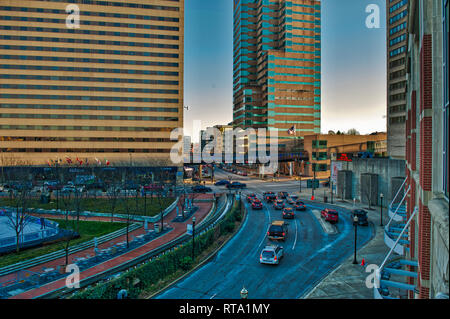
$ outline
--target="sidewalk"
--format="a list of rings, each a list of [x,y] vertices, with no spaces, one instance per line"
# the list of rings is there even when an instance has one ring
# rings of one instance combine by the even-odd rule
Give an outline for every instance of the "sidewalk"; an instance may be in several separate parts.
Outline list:
[[[361,266],[361,262],[364,257],[366,267],[369,264],[381,265],[389,250],[384,241],[384,227],[380,226],[380,207],[372,207],[373,210],[368,210],[366,204],[362,204],[357,202],[354,207],[353,202],[345,201],[345,202],[338,198],[333,198],[333,205],[341,206],[348,209],[359,208],[365,209],[368,213],[368,217],[369,223],[372,223],[375,231],[374,237],[364,246],[357,251],[357,260],[359,264],[353,265],[353,254],[346,259],[343,263],[331,272],[324,278],[311,290],[301,297],[303,299],[373,299],[373,289],[367,288],[365,283],[368,275],[373,274],[370,272],[365,272],[365,266]],[[315,201],[323,202],[323,188],[315,190]],[[307,199],[311,199],[311,189],[302,189],[301,198]],[[389,220],[387,208],[383,207],[383,225],[387,224]],[[328,202],[330,205],[330,198],[328,192]]]

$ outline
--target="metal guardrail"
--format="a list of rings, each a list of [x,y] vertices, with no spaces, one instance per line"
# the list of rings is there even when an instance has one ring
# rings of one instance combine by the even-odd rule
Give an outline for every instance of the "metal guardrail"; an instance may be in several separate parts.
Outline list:
[[[105,278],[132,268],[139,264],[144,263],[160,256],[190,241],[192,237],[186,233],[179,237],[144,254],[126,262],[118,266],[97,274],[80,281],[80,288],[82,288],[97,282]],[[217,224],[229,210],[233,202],[233,196],[227,196],[227,200],[222,207],[216,209],[213,214],[208,215],[206,219],[205,219],[196,226],[196,232],[199,235],[209,230]],[[35,298],[45,298],[47,299],[61,297],[72,294],[75,290],[63,287]]]
[[[40,256],[0,268],[0,277],[16,272],[20,270],[26,269],[60,258],[64,257],[66,253],[64,249]],[[126,234],[126,227],[125,227],[116,231],[97,238],[97,245],[104,243],[108,241]],[[77,253],[88,248],[94,247],[95,243],[93,239],[74,246],[69,247],[69,254]],[[129,232],[135,231],[143,225],[139,223],[132,223],[129,228]]]

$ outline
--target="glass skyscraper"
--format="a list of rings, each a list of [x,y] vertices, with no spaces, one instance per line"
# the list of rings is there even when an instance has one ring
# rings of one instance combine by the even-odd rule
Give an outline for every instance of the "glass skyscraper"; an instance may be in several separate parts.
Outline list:
[[[265,128],[269,130],[277,130],[280,142],[311,134],[320,133],[321,103],[321,2],[316,0],[234,0],[234,57],[233,126],[243,128]],[[295,127],[295,134],[289,134],[288,129]]]

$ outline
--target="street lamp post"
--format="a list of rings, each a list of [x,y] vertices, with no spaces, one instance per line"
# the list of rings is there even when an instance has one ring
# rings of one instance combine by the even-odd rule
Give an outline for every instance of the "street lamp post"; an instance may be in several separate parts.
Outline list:
[[[357,241],[357,232],[358,218],[356,214],[355,214],[353,218],[354,232],[355,236],[354,241],[354,257],[353,264],[358,264],[356,257]]]
[[[193,236],[192,253],[192,261],[194,261],[195,255],[195,226],[196,218],[194,215],[192,219],[193,227]]]
[[[382,218],[383,214],[383,198],[384,196],[381,192],[380,197],[380,226],[383,226],[383,222]]]

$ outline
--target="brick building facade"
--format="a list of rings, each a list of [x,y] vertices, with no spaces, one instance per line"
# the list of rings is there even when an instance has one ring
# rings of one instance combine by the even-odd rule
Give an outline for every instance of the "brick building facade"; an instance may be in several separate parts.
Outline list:
[[[406,198],[408,220],[414,209],[419,209],[411,223],[409,231],[409,249],[406,258],[419,261],[417,269],[409,269],[418,273],[417,278],[410,277],[407,282],[416,287],[415,292],[409,291],[409,298],[434,298],[440,293],[449,294],[449,258],[448,165],[448,72],[447,68],[448,54],[448,0],[411,1],[409,3],[409,14],[408,19],[409,33],[407,103],[406,142],[406,187],[411,189]]]

